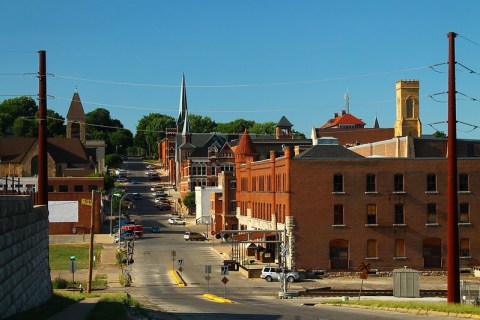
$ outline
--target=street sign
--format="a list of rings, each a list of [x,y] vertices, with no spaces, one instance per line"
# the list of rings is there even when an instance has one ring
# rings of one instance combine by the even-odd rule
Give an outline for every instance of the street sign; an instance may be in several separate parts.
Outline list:
[[[221,266],[221,275],[227,275],[229,274],[228,270],[228,266]]]
[[[183,267],[179,267],[178,270],[179,272],[183,272],[184,268],[183,270]]]
[[[360,279],[367,279],[368,277],[368,272],[362,271],[360,274]]]
[[[69,269],[71,273],[75,273],[77,270],[77,263],[76,263],[73,261],[71,261],[70,264]]]
[[[183,259],[179,259],[178,261],[178,265],[181,266],[185,265],[184,264],[184,260]]]
[[[363,262],[362,262],[360,266],[360,271],[366,271],[368,273],[371,269],[371,264],[367,261]]]
[[[210,274],[211,272],[211,265],[205,265],[205,272],[206,274]]]
[[[229,279],[225,277],[223,277],[221,281],[222,281],[222,283],[226,285],[229,281]]]

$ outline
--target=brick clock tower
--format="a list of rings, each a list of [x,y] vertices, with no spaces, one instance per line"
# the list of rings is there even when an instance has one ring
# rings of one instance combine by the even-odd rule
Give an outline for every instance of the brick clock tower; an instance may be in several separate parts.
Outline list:
[[[396,82],[396,121],[394,127],[395,137],[403,136],[421,137],[421,124],[419,112],[419,80],[400,80]]]

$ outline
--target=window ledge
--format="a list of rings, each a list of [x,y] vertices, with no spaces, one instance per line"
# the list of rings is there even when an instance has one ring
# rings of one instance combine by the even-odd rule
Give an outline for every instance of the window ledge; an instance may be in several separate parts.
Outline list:
[[[439,194],[439,192],[437,191],[425,191],[425,194]]]
[[[439,223],[426,223],[427,228],[428,227],[432,227],[439,226]]]
[[[469,223],[458,223],[458,226],[471,226],[471,223],[467,222]]]
[[[469,256],[459,256],[460,259],[470,259],[473,257]]]
[[[408,258],[406,257],[393,257],[394,260],[405,260]]]
[[[392,194],[406,194],[406,192],[404,191],[393,191]]]
[[[347,226],[344,224],[335,224],[333,225],[332,226],[332,227],[337,228],[344,228]]]
[[[380,260],[379,257],[367,257],[364,259],[369,260]]]
[[[394,227],[406,227],[406,224],[393,224]]]
[[[332,195],[345,195],[345,192],[332,192]]]
[[[378,227],[378,224],[365,224],[365,227]]]
[[[467,191],[469,190],[465,191],[458,191],[458,194],[471,194],[471,191]]]
[[[365,194],[369,194],[376,195],[379,193],[376,191],[366,191]]]

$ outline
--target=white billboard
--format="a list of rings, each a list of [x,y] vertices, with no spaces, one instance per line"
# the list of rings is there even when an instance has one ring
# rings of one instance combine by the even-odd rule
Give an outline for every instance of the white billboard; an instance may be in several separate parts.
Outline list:
[[[49,222],[78,222],[78,208],[79,204],[78,201],[48,201],[49,218]]]

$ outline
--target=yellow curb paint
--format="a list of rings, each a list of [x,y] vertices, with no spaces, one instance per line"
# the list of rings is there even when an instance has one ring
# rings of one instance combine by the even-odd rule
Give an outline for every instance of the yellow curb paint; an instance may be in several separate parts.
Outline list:
[[[177,284],[177,285],[181,287],[185,287],[186,284],[184,282],[178,275],[175,270],[171,269],[169,271],[171,275]]]
[[[229,299],[220,298],[220,297],[210,294],[203,294],[204,297],[208,299],[212,300],[216,302],[223,303],[228,303],[233,304],[233,301]]]

